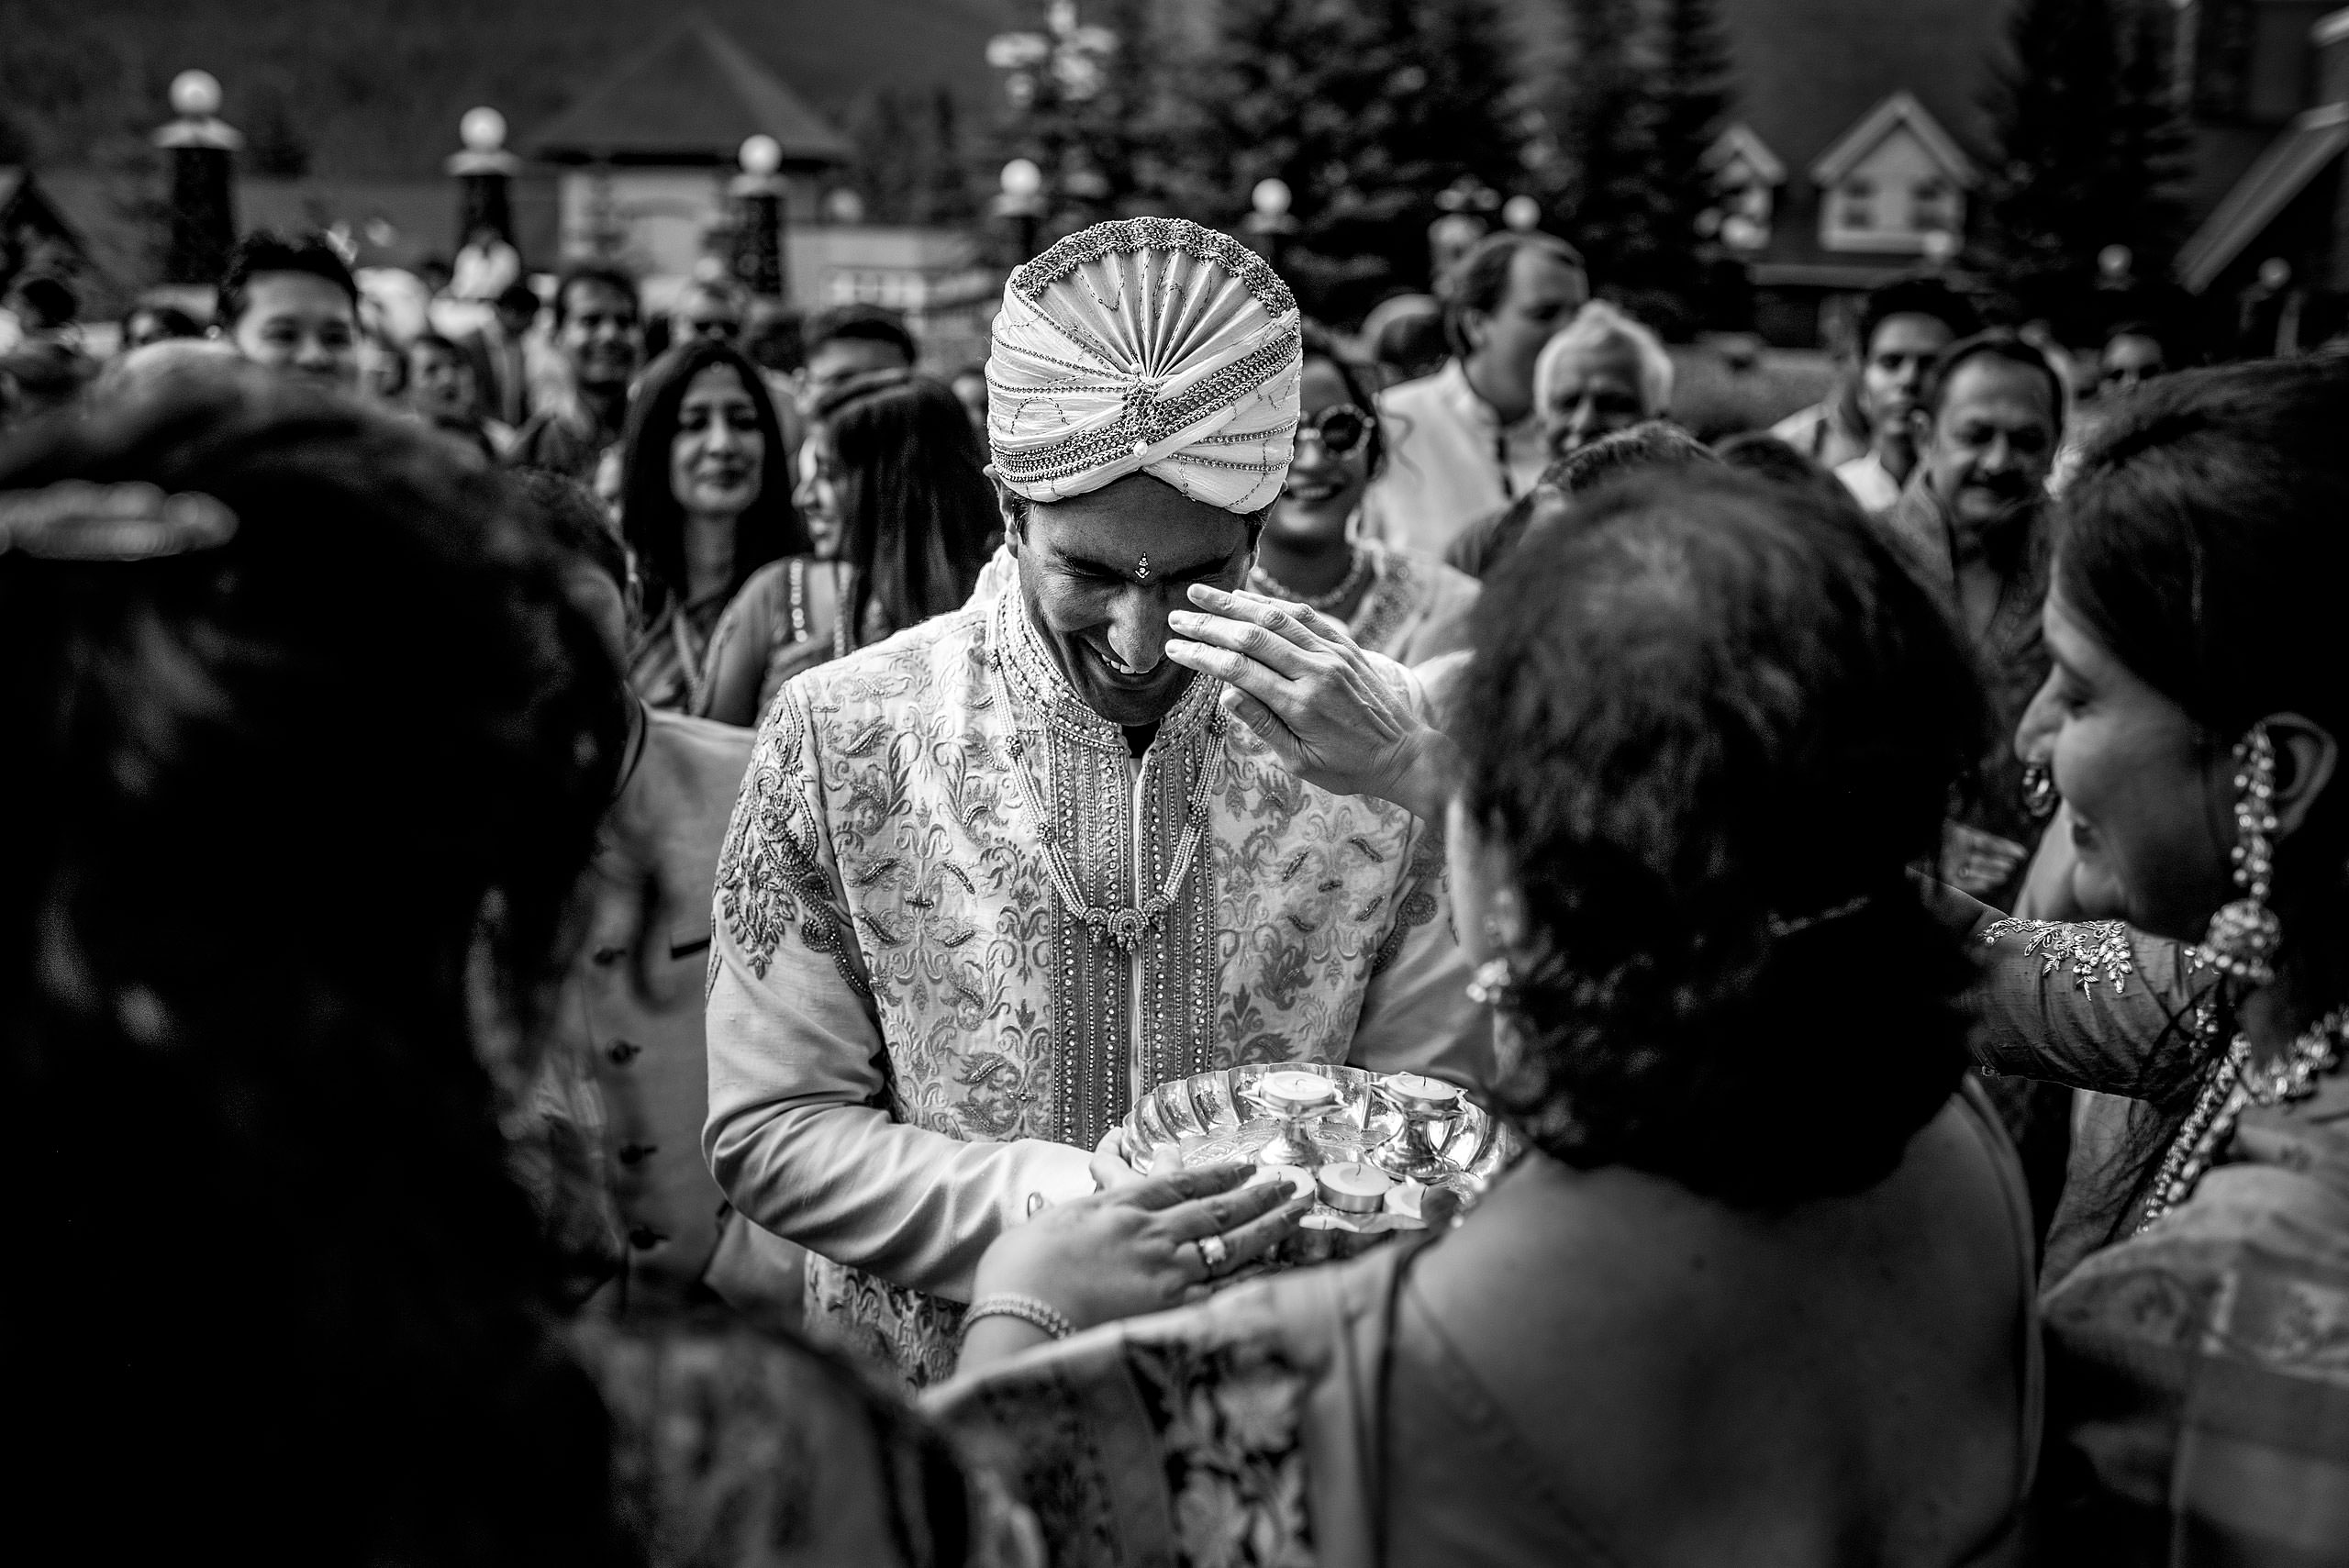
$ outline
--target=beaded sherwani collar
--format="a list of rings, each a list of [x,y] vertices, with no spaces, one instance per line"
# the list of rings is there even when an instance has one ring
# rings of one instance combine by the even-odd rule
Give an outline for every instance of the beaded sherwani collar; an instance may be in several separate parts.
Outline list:
[[[997,597],[988,628],[988,658],[996,661],[1011,696],[1023,711],[1005,716],[1008,721],[1035,720],[1063,739],[1096,749],[1126,755],[1128,747],[1122,728],[1092,709],[1065,678],[1034,625],[1016,584]],[[1214,714],[1219,682],[1196,676],[1162,723],[1152,749],[1166,750],[1202,729]]]

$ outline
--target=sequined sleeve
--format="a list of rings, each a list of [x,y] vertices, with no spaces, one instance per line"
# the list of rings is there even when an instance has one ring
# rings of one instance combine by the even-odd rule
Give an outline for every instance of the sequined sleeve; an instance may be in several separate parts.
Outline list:
[[[2216,973],[2201,966],[2188,945],[2150,935],[2119,921],[2060,922],[2004,918],[1976,905],[1968,940],[1982,962],[1984,979],[1976,999],[1979,1020],[1974,1050],[1981,1066],[1995,1073],[2040,1079],[2165,1105],[2192,1098],[2215,994]]]

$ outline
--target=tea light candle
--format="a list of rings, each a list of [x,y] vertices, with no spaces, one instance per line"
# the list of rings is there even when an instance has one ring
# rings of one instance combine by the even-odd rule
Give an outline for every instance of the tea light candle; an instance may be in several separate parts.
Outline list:
[[[1258,1096],[1277,1115],[1297,1116],[1335,1106],[1341,1097],[1339,1085],[1330,1080],[1310,1073],[1292,1070],[1271,1073],[1258,1085]]]
[[[1243,1188],[1276,1183],[1286,1184],[1295,1197],[1310,1197],[1315,1195],[1315,1184],[1312,1173],[1299,1167],[1281,1164],[1259,1165],[1243,1184]]]
[[[1366,1214],[1379,1212],[1395,1183],[1386,1173],[1358,1161],[1324,1164],[1316,1174],[1319,1199],[1330,1207],[1345,1213]]]
[[[1385,1081],[1387,1093],[1405,1109],[1424,1114],[1443,1114],[1454,1109],[1461,1097],[1461,1092],[1457,1086],[1443,1081],[1414,1073],[1397,1073]]]

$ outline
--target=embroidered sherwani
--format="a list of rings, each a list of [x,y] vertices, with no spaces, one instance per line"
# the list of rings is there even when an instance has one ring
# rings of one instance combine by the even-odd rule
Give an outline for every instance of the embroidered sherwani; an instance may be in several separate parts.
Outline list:
[[[721,1187],[748,1217],[810,1248],[809,1321],[847,1332],[919,1386],[952,1369],[952,1331],[981,1252],[1035,1201],[1089,1192],[1088,1151],[1126,1112],[1138,1087],[1234,1062],[1306,1059],[1486,1080],[1490,1023],[1464,996],[1465,970],[1445,915],[1438,831],[1394,806],[1306,786],[1216,708],[1216,683],[1195,680],[1137,762],[1122,730],[1088,709],[1056,670],[1017,594],[1004,594],[794,679],[765,721],[718,869],[708,1016],[710,1117],[704,1146]],[[1106,911],[1133,908],[1170,884],[1195,810],[1198,841],[1163,918],[1129,952],[1093,933],[1047,869],[1047,834],[1085,902]]]

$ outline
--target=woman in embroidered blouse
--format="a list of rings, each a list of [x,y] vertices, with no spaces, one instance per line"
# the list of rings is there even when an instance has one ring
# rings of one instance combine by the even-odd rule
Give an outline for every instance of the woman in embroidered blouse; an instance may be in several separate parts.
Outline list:
[[[2132,1098],[2094,1102],[2048,1250],[2052,1539],[2070,1561],[2304,1563],[2349,1556],[2349,1103],[2339,1066],[2349,984],[2349,807],[2339,747],[2349,728],[2349,667],[2339,646],[2340,588],[2349,578],[2349,363],[2320,358],[2182,373],[2144,387],[2098,435],[2065,495],[2044,620],[2054,668],[2019,728],[2018,751],[2050,767],[2071,823],[2076,869],[2126,919],[2086,927],[2004,920],[1984,933],[1998,954],[1980,1051],[1998,1069]],[[2266,906],[2281,943],[2241,940],[2266,924],[2239,911],[2242,899]]]
[[[622,460],[620,527],[645,582],[644,624],[629,659],[629,683],[655,708],[698,713],[707,709],[712,636],[729,603],[762,565],[807,550],[807,534],[791,508],[780,424],[763,378],[751,361],[724,343],[705,338],[671,350],[648,370],[629,410]]]
[[[712,638],[707,685],[697,713],[728,723],[755,726],[785,683],[800,672],[961,606],[970,597],[990,547],[996,517],[981,452],[961,403],[943,383],[891,369],[855,378],[826,395],[812,412],[795,497],[815,545],[810,552],[771,563],[746,583]]]
[[[1176,1561],[1387,1564],[1766,1561],[1942,1564],[1991,1561],[2008,1548],[2031,1475],[2036,1422],[2029,1220],[2011,1150],[1965,1073],[1964,959],[1902,871],[1936,844],[1948,784],[1976,751],[1979,702],[1954,638],[1885,547],[1850,518],[1816,514],[1795,494],[1722,473],[1642,480],[1591,502],[1581,527],[1530,540],[1519,570],[1486,591],[1459,727],[1465,781],[1448,811],[1454,923],[1500,998],[1501,1111],[1531,1147],[1460,1227],[1433,1242],[1241,1286],[1199,1307],[1117,1326],[998,1361],[1028,1327],[989,1318],[938,1409],[1028,1491],[1063,1563],[1146,1561],[1171,1537]],[[1056,1276],[1010,1232],[980,1265],[977,1290],[1053,1296]]]
[[[1359,644],[1408,665],[1467,646],[1467,617],[1479,590],[1472,577],[1432,558],[1351,536],[1363,496],[1384,464],[1384,441],[1368,371],[1343,357],[1325,333],[1309,325],[1305,329],[1298,438],[1286,484],[1263,529],[1249,585],[1261,595],[1308,605],[1342,622]]]

